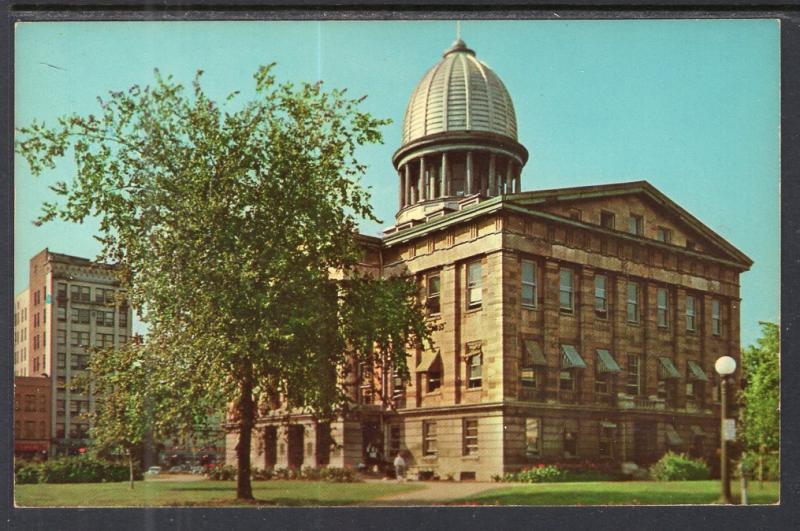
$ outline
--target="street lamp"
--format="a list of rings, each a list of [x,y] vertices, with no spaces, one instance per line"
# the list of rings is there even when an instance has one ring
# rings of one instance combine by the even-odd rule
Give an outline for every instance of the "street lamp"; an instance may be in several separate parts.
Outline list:
[[[715,369],[721,378],[720,384],[721,388],[721,410],[720,414],[721,420],[720,445],[721,470],[722,497],[723,502],[729,504],[733,503],[730,488],[730,476],[725,429],[727,414],[727,392],[728,376],[734,372],[736,368],[736,360],[729,356],[722,356],[715,361]]]

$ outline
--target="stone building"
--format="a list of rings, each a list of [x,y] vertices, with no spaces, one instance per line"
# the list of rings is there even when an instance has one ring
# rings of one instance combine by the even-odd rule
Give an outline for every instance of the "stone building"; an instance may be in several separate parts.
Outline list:
[[[84,370],[89,361],[88,346],[117,346],[130,340],[132,315],[131,310],[119,288],[116,272],[112,266],[94,262],[88,259],[50,252],[46,248],[30,259],[29,286],[20,296],[28,298],[21,306],[19,322],[15,322],[15,332],[28,333],[22,348],[27,348],[27,359],[20,362],[23,366],[15,370],[33,377],[47,376],[51,387],[47,438],[51,441],[50,455],[61,455],[75,452],[84,444],[90,424],[80,415],[94,408],[94,397],[70,390],[70,383],[74,376]]]
[[[536,463],[572,461],[649,464],[670,448],[710,458],[718,444],[719,406],[714,361],[724,354],[739,360],[739,275],[753,265],[750,259],[646,181],[522,192],[520,176],[529,154],[518,141],[513,101],[500,79],[459,39],[421,79],[412,95],[404,118],[402,144],[393,157],[399,183],[397,222],[379,238],[361,237],[366,249],[364,266],[382,275],[414,275],[436,328],[434,351],[409,352],[410,382],[378,374],[368,366],[359,368],[360,379],[353,387],[354,413],[331,424],[317,424],[308,416],[294,415],[288,427],[275,417],[263,417],[258,424],[262,438],[253,448],[253,467],[325,465],[355,467],[375,456],[404,452],[413,474],[483,480]],[[235,435],[228,442],[228,461],[235,464]]]

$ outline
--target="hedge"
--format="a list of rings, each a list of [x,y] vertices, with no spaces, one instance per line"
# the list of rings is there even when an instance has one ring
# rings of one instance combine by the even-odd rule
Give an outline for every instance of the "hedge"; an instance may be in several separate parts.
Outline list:
[[[44,483],[91,483],[128,481],[130,477],[129,464],[114,463],[86,456],[53,459],[39,463],[31,462],[19,462],[15,464],[15,479],[17,484]],[[134,480],[142,480],[143,476],[137,464],[134,464]]]

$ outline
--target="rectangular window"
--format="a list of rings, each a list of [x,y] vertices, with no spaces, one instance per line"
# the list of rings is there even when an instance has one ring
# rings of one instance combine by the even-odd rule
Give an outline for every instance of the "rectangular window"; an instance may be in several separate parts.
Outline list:
[[[468,388],[479,388],[482,384],[482,353],[480,353],[470,357],[468,361]]]
[[[691,250],[695,250],[696,248],[696,243],[692,240],[687,239],[686,242],[686,249]]]
[[[120,328],[126,328],[128,323],[128,316],[127,311],[123,310],[121,310],[118,315],[118,323]]]
[[[641,379],[640,366],[640,359],[638,355],[629,355],[627,357],[627,370],[626,391],[627,395],[638,396],[640,392]]]
[[[66,298],[67,296],[67,285],[64,283],[58,283],[57,286],[57,299],[62,300]]]
[[[532,307],[536,307],[537,298],[536,279],[536,263],[530,260],[521,260],[521,289],[522,293],[521,298],[521,302],[523,306]]]
[[[476,309],[481,307],[482,299],[482,288],[481,284],[482,268],[480,262],[473,262],[468,265],[468,281],[467,285],[468,303],[468,309]]]
[[[608,373],[601,370],[600,364],[597,359],[595,362],[595,393],[602,394],[606,394],[609,392]]]
[[[567,312],[572,312],[574,307],[574,292],[573,271],[569,269],[563,268],[560,271],[559,301],[561,310]]]
[[[668,309],[668,292],[666,288],[658,288],[657,293],[657,323],[659,327],[668,327],[669,314]]]
[[[687,295],[686,300],[686,327],[688,331],[694,331],[696,326],[695,303],[695,297],[691,295]]]
[[[71,331],[71,346],[88,346],[89,342],[89,333],[85,332]]]
[[[574,375],[572,369],[562,369],[559,374],[559,386],[560,390],[569,391],[574,390]]]
[[[442,363],[438,360],[431,365],[426,374],[427,384],[427,392],[430,393],[435,391],[441,387],[442,381]]]
[[[627,284],[627,321],[630,322],[635,323],[639,322],[639,285],[635,282],[629,281]]]
[[[526,433],[526,457],[530,459],[538,457],[541,455],[541,434],[542,422],[540,418],[526,418],[525,435]]]
[[[631,214],[628,220],[628,232],[633,235],[641,236],[643,233],[643,220],[642,216]]]
[[[77,324],[90,324],[90,313],[89,309],[73,309],[72,314],[72,323]]]
[[[465,419],[463,425],[463,455],[478,455],[478,419]]]
[[[91,302],[90,295],[90,288],[76,285],[72,285],[70,295],[73,302]]]
[[[57,306],[57,320],[62,322],[66,321],[66,308],[63,306]]]
[[[711,303],[712,317],[711,315],[712,329],[712,334],[717,336],[721,334],[721,309],[719,300],[712,300]]]
[[[601,211],[600,217],[601,225],[602,227],[607,228],[613,230],[615,229],[615,216],[613,213],[606,211]]]
[[[66,354],[62,353],[58,353],[60,354],[57,354],[57,367],[60,368],[65,368],[66,366]]]
[[[534,349],[539,349],[538,344],[531,340],[525,340],[523,343],[521,364],[520,368],[521,378],[521,384],[523,388],[533,389],[537,388],[536,362],[534,356]]]
[[[66,345],[66,331],[64,330],[57,330],[57,345]]]
[[[607,290],[607,277],[604,275],[595,275],[594,279],[595,289],[595,312],[598,317],[607,318],[608,307]]]
[[[128,337],[125,335],[120,334],[118,337],[119,337],[119,344],[122,345],[128,342]]]
[[[400,452],[402,439],[401,435],[402,433],[400,425],[391,425],[389,433],[390,433],[389,448],[390,446],[390,455],[395,455]]]
[[[430,421],[423,421],[423,455],[428,456],[436,456],[437,452],[437,431],[436,422]]]
[[[441,288],[440,279],[440,274],[438,273],[432,273],[427,276],[427,295],[426,304],[429,315],[439,314],[441,310],[440,303],[440,292]]]
[[[656,232],[656,239],[661,242],[666,243],[671,243],[671,231],[663,227],[659,227]]]

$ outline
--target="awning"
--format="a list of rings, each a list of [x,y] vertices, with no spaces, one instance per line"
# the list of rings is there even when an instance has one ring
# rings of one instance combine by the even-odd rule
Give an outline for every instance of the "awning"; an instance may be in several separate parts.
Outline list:
[[[680,374],[673,363],[671,358],[665,357],[659,357],[659,379],[680,379]]]
[[[562,356],[562,369],[578,368],[583,369],[587,368],[586,364],[577,351],[574,346],[571,345],[561,344]]]
[[[666,436],[668,445],[676,446],[680,445],[684,442],[675,429],[673,425],[667,423],[666,428]]]
[[[610,352],[604,349],[597,349],[597,358],[599,365],[599,372],[609,372],[614,373],[621,372],[621,369],[614,359]]]
[[[439,356],[439,350],[435,351],[426,351],[422,353],[421,360],[414,371],[418,373],[423,372],[428,372],[432,366]]]
[[[691,428],[692,434],[695,436],[705,436],[707,435],[699,425],[692,425]]]
[[[617,428],[617,424],[611,422],[605,421],[601,421],[600,423],[601,427],[606,428]]]
[[[543,354],[542,350],[540,346],[536,341],[530,340],[524,340],[524,347],[527,353],[533,360],[533,365],[546,366],[547,362]]]
[[[466,344],[466,349],[464,350],[463,357],[468,358],[482,353],[482,341],[471,341]]]
[[[689,360],[688,365],[690,372],[690,377],[695,380],[699,381],[708,382],[708,378],[706,374],[703,370],[695,361]]]

